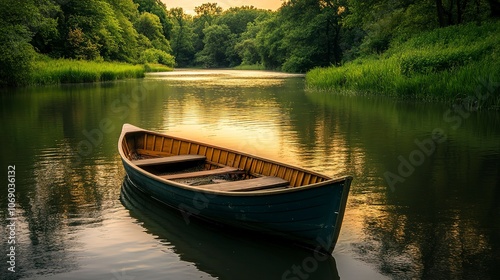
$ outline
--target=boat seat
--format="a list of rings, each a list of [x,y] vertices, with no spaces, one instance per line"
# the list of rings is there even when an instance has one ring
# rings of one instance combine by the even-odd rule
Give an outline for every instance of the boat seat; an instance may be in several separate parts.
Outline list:
[[[159,177],[170,180],[177,179],[182,179],[187,178],[198,177],[214,175],[220,175],[238,172],[238,171],[245,172],[238,169],[239,168],[227,167],[224,167],[220,168],[193,172],[165,175]]]
[[[131,162],[139,167],[158,165],[171,164],[181,163],[206,160],[206,156],[196,155],[176,155],[174,156],[155,158],[135,160]]]
[[[289,182],[281,178],[272,176],[263,176],[258,178],[242,180],[220,183],[216,184],[204,185],[202,187],[212,190],[229,191],[252,191],[256,190],[272,188],[285,186],[289,185]]]

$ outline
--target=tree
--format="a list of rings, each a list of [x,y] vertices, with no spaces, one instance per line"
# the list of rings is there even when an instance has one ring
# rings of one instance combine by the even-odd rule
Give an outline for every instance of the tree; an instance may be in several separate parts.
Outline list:
[[[185,14],[182,8],[172,8],[169,12],[169,16],[173,19],[174,25],[172,31],[171,44],[174,56],[176,57],[176,62],[178,66],[187,66],[193,62],[195,53],[193,43],[195,39],[195,35],[192,28],[192,18]]]
[[[196,58],[197,62],[208,68],[211,67],[226,67],[229,65],[226,54],[228,48],[231,35],[230,30],[227,25],[214,25],[208,26],[203,31],[205,36],[203,41],[204,43],[204,47],[202,51],[198,53]]]
[[[215,22],[220,25],[225,25],[229,27],[231,34],[229,41],[229,45],[226,54],[229,66],[236,66],[242,63],[242,56],[240,55],[241,47],[245,46],[249,52],[253,42],[247,41],[245,45],[241,45],[242,40],[242,34],[247,30],[248,24],[253,23],[259,16],[267,14],[268,11],[257,9],[252,6],[243,6],[241,7],[233,7],[223,12],[222,15],[216,18]],[[248,36],[245,40],[249,40]]]
[[[56,56],[60,56],[74,58],[77,56],[86,59],[93,59],[99,56],[109,59],[111,57],[116,56],[119,51],[119,44],[122,39],[122,29],[112,6],[108,2],[101,0],[66,0],[60,7],[62,12],[59,16],[58,29],[60,35],[58,41],[54,45],[54,52],[56,52]],[[82,53],[88,54],[84,57],[78,56]],[[95,49],[96,53],[89,52],[90,49]],[[80,36],[83,38],[76,40],[75,36]],[[80,46],[83,50],[77,50]],[[81,41],[80,45],[75,44]]]
[[[143,12],[139,17],[135,25],[136,30],[150,40],[151,44],[157,49],[162,50],[168,53],[172,52],[170,44],[164,36],[162,32],[162,26],[158,17],[154,14],[147,12]]]
[[[259,53],[256,38],[258,33],[260,29],[260,21],[264,20],[265,15],[256,19],[256,22],[251,22],[247,24],[247,28],[245,32],[241,34],[240,40],[234,47],[236,51],[241,59],[241,64],[244,65],[261,64],[261,57]],[[269,13],[266,13],[267,16]]]
[[[30,31],[30,24],[35,16],[39,12],[33,0],[20,1],[4,0],[0,2],[0,86],[15,86],[25,84],[29,82],[34,57],[35,53],[33,48],[29,43],[33,34]]]
[[[280,69],[286,58],[288,56],[286,47],[283,40],[286,33],[284,27],[284,20],[281,13],[276,13],[267,19],[259,23],[260,29],[255,40],[257,48],[262,60],[262,62],[267,69]]]
[[[223,24],[227,25],[233,34],[237,34],[239,35],[246,31],[248,23],[253,22],[263,13],[267,13],[268,11],[260,10],[252,6],[244,6],[240,7],[234,7],[230,8],[222,13],[221,16],[216,19],[216,24]]]
[[[342,20],[347,11],[344,1],[325,0],[321,1],[309,0],[290,0],[283,5],[276,15],[263,23],[262,28],[257,36],[258,48],[265,66],[269,68],[277,68],[291,72],[304,72],[316,66],[326,66],[340,63],[342,58],[342,51],[340,47]]]
[[[486,1],[476,0],[430,0],[396,1],[374,0],[366,1],[348,0],[347,5],[349,12],[344,22],[347,26],[361,28],[366,34],[361,47],[362,51],[366,53],[373,52],[380,53],[386,50],[391,42],[395,40],[405,40],[412,36],[417,32],[426,31],[441,27],[470,22],[479,22],[493,16],[500,6],[498,0],[490,0]]]
[[[215,18],[213,17],[219,15],[223,12],[223,8],[219,7],[217,3],[212,3],[208,2],[210,3],[205,3],[199,6],[195,7],[195,11],[198,17],[206,16],[210,17],[211,19]]]
[[[222,7],[219,7],[217,3],[206,3],[199,6],[195,7],[196,16],[194,16],[193,21],[193,30],[196,35],[195,40],[193,44],[196,52],[200,52],[203,48],[203,43],[205,34],[204,33],[204,29],[209,26],[213,24],[216,18],[220,16],[223,11]]]
[[[59,33],[57,27],[57,16],[60,12],[60,8],[57,4],[50,0],[37,0],[35,5],[37,6],[36,11],[31,18],[31,24],[29,24],[29,28],[31,33],[32,33],[31,44],[38,52],[44,53],[48,53],[52,51],[52,42],[59,37]]]
[[[147,12],[143,12],[139,17],[136,23],[135,22],[135,27],[137,31],[147,37],[151,41],[158,38],[164,37],[162,33],[162,26],[158,17],[155,15],[151,13]]]
[[[361,1],[349,0],[347,5],[349,12],[343,20],[344,25],[352,29],[360,29],[365,35],[363,41],[359,49],[362,54],[381,53],[388,49],[391,42],[395,39],[403,40],[411,36],[416,32],[428,30],[438,27],[437,21],[435,19],[435,11],[436,9],[431,1],[422,0],[412,1],[389,2],[381,0]]]
[[[159,18],[162,28],[162,33],[167,40],[170,39],[171,33],[173,26],[172,22],[168,16],[167,6],[162,1],[158,0],[134,0],[134,2],[138,4],[138,9],[140,13],[147,12],[151,13],[155,15]]]
[[[119,27],[119,35],[116,39],[117,45],[117,51],[109,54],[109,59],[114,60],[130,62],[136,62],[138,57],[139,49],[138,39],[139,35],[132,23],[136,21],[139,15],[136,4],[131,0],[106,0],[113,8]]]

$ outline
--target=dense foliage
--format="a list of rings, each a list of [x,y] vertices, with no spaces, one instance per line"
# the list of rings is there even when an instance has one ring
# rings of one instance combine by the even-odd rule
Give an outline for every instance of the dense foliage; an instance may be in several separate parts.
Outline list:
[[[27,0],[20,1],[8,0],[0,0],[0,86],[11,85],[36,84],[40,82],[37,64],[42,60],[46,65],[48,57],[55,59],[63,58],[68,59],[106,61],[115,61],[133,63],[162,63],[167,66],[173,67],[175,62],[171,53],[172,49],[167,38],[170,34],[173,25],[168,15],[165,5],[159,0]],[[59,65],[60,61],[54,59],[53,64]]]
[[[20,85],[30,83],[36,61],[50,58],[125,62],[130,63],[160,63],[171,67],[176,66],[226,67],[243,66],[272,69],[294,72],[306,72],[316,67],[338,66],[357,58],[383,54],[393,45],[401,44],[414,37],[419,33],[472,22],[479,25],[496,20],[500,17],[500,2],[496,0],[423,0],[396,1],[374,0],[365,1],[349,0],[284,0],[280,9],[274,12],[248,6],[236,7],[225,10],[215,3],[205,3],[195,8],[196,15],[188,15],[180,8],[167,8],[161,0],[0,0],[0,85]],[[466,56],[473,60],[488,51],[479,46],[474,48],[455,50],[450,53],[436,53],[429,63],[416,54],[405,57],[401,63],[402,74],[421,73],[466,65]]]

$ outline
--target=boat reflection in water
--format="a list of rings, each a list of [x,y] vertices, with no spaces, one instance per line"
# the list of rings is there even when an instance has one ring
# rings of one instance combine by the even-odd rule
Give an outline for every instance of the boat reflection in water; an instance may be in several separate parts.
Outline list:
[[[335,260],[331,255],[322,255],[290,245],[269,242],[260,236],[256,237],[248,233],[232,229],[231,230],[191,218],[187,220],[178,212],[153,199],[137,189],[125,178],[122,185],[120,202],[130,211],[130,216],[136,219],[147,232],[155,236],[164,244],[169,244],[168,248],[178,255],[181,260],[193,263],[199,270],[207,273],[218,279],[262,279],[340,279],[337,270]]]

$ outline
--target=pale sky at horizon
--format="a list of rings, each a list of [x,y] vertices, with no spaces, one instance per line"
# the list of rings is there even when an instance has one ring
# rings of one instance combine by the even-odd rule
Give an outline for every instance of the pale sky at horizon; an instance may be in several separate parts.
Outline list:
[[[168,9],[178,7],[182,7],[185,13],[191,14],[195,14],[194,9],[196,6],[200,6],[201,4],[210,2],[212,3],[216,3],[225,10],[231,7],[249,6],[253,6],[257,8],[263,9],[267,9],[276,10],[281,6],[281,0],[189,0],[185,1],[181,0],[160,0],[165,3]]]

